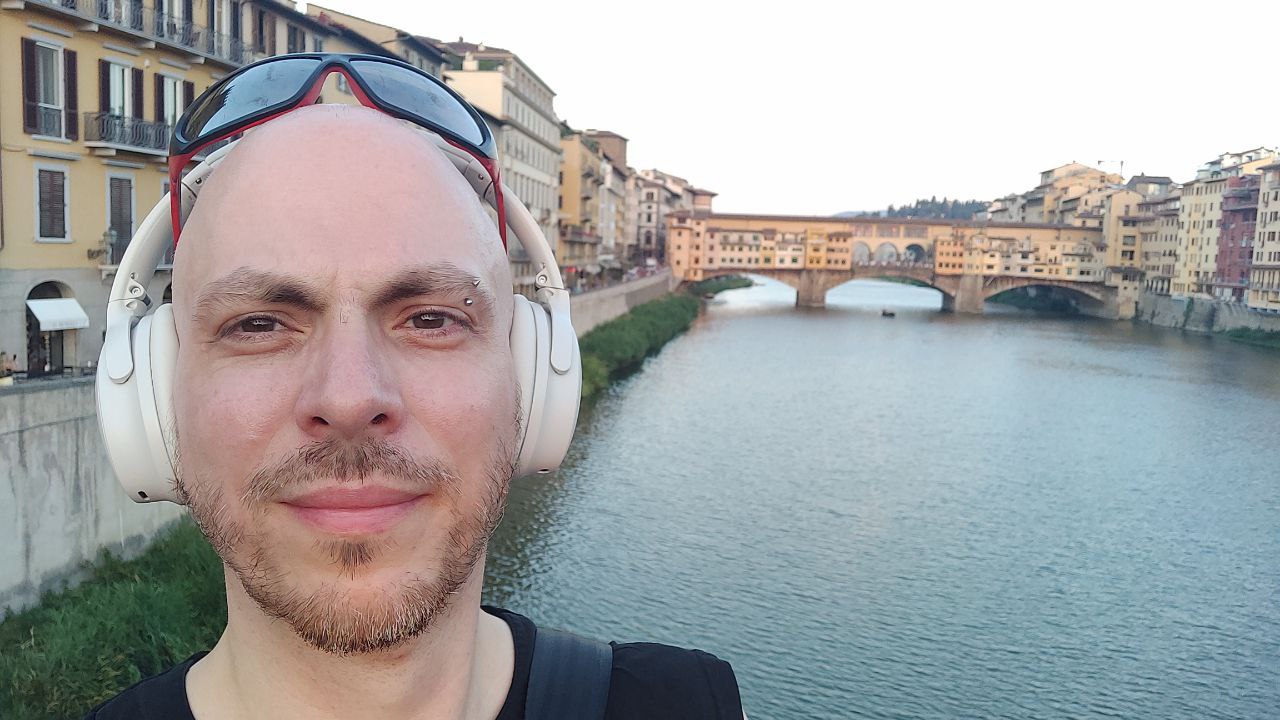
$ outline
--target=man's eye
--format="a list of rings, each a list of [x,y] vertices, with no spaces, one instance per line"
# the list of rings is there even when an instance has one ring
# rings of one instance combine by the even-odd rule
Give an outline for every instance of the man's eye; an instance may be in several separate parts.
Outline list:
[[[239,332],[249,334],[270,332],[277,329],[279,322],[273,318],[267,317],[251,317],[238,322],[234,328]]]
[[[443,313],[437,312],[424,312],[413,315],[411,321],[415,329],[426,329],[435,330],[444,328],[447,322],[451,322],[452,318]]]

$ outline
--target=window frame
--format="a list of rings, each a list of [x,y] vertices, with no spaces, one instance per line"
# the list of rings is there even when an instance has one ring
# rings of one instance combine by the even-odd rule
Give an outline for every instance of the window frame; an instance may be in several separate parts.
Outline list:
[[[36,56],[35,69],[36,74],[37,114],[46,109],[56,109],[59,119],[59,133],[55,135],[42,133],[37,133],[32,137],[41,138],[50,138],[60,140],[67,140],[66,105],[67,107],[65,46],[56,42],[33,36]],[[43,84],[40,75],[41,65],[39,55],[41,48],[54,51],[56,56],[57,69],[55,69],[56,87],[55,95],[58,101],[56,107],[42,101],[38,96]]]

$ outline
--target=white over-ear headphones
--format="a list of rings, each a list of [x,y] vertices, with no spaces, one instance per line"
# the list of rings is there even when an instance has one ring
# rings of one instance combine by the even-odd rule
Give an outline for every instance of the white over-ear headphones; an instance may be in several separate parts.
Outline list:
[[[126,492],[135,502],[176,501],[173,391],[178,342],[171,304],[154,307],[145,290],[173,237],[167,193],[142,221],[118,267],[107,305],[106,336],[97,372],[96,389],[99,425],[112,467]],[[527,252],[535,269],[536,303],[516,293],[510,339],[522,407],[516,477],[555,470],[563,460],[575,428],[580,401],[581,363],[576,335],[571,324],[569,298],[551,250],[539,226],[512,191],[502,187],[507,225]],[[469,155],[428,134],[488,204],[496,205],[495,187],[484,168]],[[176,190],[181,193],[181,218],[185,221],[207,176],[233,147],[235,142],[214,152],[187,175]]]

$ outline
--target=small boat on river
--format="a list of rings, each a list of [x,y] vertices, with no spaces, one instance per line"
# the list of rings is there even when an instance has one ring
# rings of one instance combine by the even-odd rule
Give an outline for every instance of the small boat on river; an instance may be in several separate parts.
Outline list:
[[[892,318],[896,317],[896,312],[886,309],[882,309],[881,313],[882,317]]]

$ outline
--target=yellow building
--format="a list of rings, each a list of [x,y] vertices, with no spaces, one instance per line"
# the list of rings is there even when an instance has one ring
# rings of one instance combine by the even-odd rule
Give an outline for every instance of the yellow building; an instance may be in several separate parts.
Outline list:
[[[675,277],[697,281],[711,274],[754,269],[848,269],[861,265],[920,262],[932,265],[936,274],[1006,276],[1102,283],[1107,262],[1100,228],[939,220],[884,218],[851,218],[718,214],[679,210],[668,217],[668,256]],[[737,239],[753,237],[760,234],[759,251]]]
[[[444,54],[438,47],[406,31],[340,12],[308,1],[306,11],[308,16],[334,29],[341,27],[348,29],[376,43],[410,64],[437,77],[442,77],[444,62]]]
[[[603,169],[605,161],[598,142],[581,132],[562,125],[560,142],[561,160],[559,179],[559,229],[560,239],[558,260],[570,288],[585,288],[597,281],[601,271],[599,264],[601,197],[604,182]]]
[[[167,190],[166,159],[170,128],[192,99],[234,68],[273,53],[316,50],[382,52],[378,45],[342,29],[333,29],[281,3],[264,0],[196,0],[184,3],[27,0],[0,4],[0,208],[0,351],[18,355],[18,366],[33,375],[85,367],[98,357],[104,331],[105,300],[117,265],[139,221]],[[170,271],[164,264],[148,291],[158,301],[169,294]]]
[[[1263,174],[1259,193],[1258,210],[1253,251],[1253,258],[1247,302],[1250,309],[1271,313],[1280,313],[1280,161],[1257,168]]]
[[[1150,197],[1138,205],[1139,225],[1139,248],[1144,289],[1149,292],[1165,295],[1170,293],[1172,279],[1174,275],[1178,250],[1180,206],[1181,193],[1176,191],[1168,194]]]

